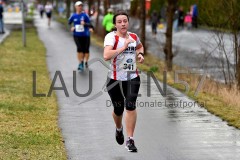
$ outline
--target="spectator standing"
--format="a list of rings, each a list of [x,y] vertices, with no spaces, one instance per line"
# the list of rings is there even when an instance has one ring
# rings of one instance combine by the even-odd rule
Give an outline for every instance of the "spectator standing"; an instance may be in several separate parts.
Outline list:
[[[192,7],[192,27],[197,28],[198,28],[198,9],[197,4],[194,4]]]
[[[179,7],[178,16],[178,28],[180,28],[180,26],[183,30],[184,26],[184,14],[183,7]]]
[[[4,34],[5,33],[4,28],[3,15],[4,9],[2,4],[4,3],[0,0],[0,34]]]
[[[152,34],[155,39],[156,37],[157,31],[157,27],[159,20],[158,16],[156,11],[154,10],[151,16],[151,20]]]
[[[192,25],[192,14],[191,16],[190,12],[188,12],[185,17],[184,20],[184,22],[187,27],[187,29],[191,29]]]

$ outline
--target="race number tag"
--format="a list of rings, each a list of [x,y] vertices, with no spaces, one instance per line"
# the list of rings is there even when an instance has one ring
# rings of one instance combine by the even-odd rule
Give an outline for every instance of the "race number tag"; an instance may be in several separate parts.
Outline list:
[[[125,71],[135,71],[136,69],[136,54],[135,56],[136,52],[136,41],[135,41],[131,43],[130,42],[127,49],[121,54],[120,55],[121,58],[119,66],[121,67],[119,68]]]
[[[84,26],[82,25],[75,25],[75,31],[78,32],[84,32]]]
[[[121,58],[121,61],[119,65],[121,69],[123,69],[125,71],[135,71],[136,69],[136,60],[134,59],[132,58],[134,57],[124,56],[122,60]]]

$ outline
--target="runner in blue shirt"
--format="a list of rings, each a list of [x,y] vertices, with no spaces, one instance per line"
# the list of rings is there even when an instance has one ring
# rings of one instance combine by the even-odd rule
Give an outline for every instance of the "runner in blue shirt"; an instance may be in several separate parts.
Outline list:
[[[75,3],[76,13],[72,14],[68,21],[70,25],[73,23],[73,25],[71,28],[71,30],[73,33],[74,40],[76,44],[77,48],[79,64],[78,66],[78,70],[81,71],[84,69],[84,60],[86,69],[88,66],[89,53],[90,41],[90,32],[94,31],[93,30],[93,27],[90,22],[89,16],[83,11],[83,4],[80,0]]]

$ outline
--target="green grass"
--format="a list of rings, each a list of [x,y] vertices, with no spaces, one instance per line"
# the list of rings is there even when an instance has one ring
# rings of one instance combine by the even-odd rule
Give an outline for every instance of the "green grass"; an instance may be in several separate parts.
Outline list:
[[[68,20],[67,19],[57,15],[56,13],[55,15],[56,21],[63,25],[65,29],[70,29],[68,24]]]
[[[191,81],[195,81],[198,85],[199,80],[195,77],[184,76],[179,79],[186,81],[190,85],[190,89],[186,96],[188,96],[194,100],[195,100],[203,104],[202,107],[206,108],[209,112],[219,117],[228,122],[228,124],[235,127],[240,129],[240,105],[236,105],[232,104],[235,102],[227,102],[224,97],[230,96],[231,93],[224,93],[225,95],[220,97],[219,93],[215,92],[208,92],[208,88],[214,88],[214,90],[218,90],[214,83],[210,79],[206,80],[201,90],[197,96],[194,96],[195,90],[197,86],[191,83]],[[153,69],[151,68],[158,66],[158,71],[153,73],[154,74],[158,80],[163,81],[163,71],[165,67],[164,62],[158,58],[152,55],[149,54],[145,56],[145,63],[143,64],[138,64],[138,66],[141,70],[146,72],[149,71],[153,71]],[[167,81],[168,85],[169,85],[183,92],[184,92],[184,88],[183,85],[178,84],[174,84],[174,73],[172,72],[168,72],[167,75]],[[172,71],[177,70],[186,70],[186,69],[176,66],[174,66]],[[222,89],[223,88],[228,86],[220,85]]]
[[[0,158],[5,160],[12,159],[12,160],[19,159],[57,159],[55,160],[66,159],[66,154],[62,137],[57,123],[58,117],[58,111],[56,97],[57,96],[37,98],[32,95],[33,82],[32,77],[33,71],[37,71],[37,93],[47,93],[50,85],[50,81],[46,65],[46,51],[42,43],[39,39],[35,29],[27,29],[27,48],[22,47],[21,35],[21,31],[13,31],[9,37],[0,46],[0,122]]]

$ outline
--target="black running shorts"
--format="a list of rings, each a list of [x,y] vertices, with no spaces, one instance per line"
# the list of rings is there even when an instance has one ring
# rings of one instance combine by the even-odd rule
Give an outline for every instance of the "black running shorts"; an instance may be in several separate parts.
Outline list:
[[[125,106],[127,111],[128,110],[132,111],[136,109],[136,102],[140,86],[140,78],[139,76],[135,78],[127,81],[119,81],[112,79],[108,79],[108,85],[107,83],[108,93],[111,99],[113,107],[114,107],[114,112],[117,116],[121,116],[124,110],[124,108]],[[125,96],[125,100],[124,102],[124,98]],[[112,84],[116,83],[115,84],[115,85]],[[122,87],[122,92],[121,90]],[[112,85],[112,89],[111,87]]]
[[[89,53],[90,41],[90,37],[88,36],[74,36],[74,40],[77,47],[77,52],[80,53],[78,52],[85,53]]]
[[[51,18],[52,17],[52,13],[51,12],[47,12],[47,14],[46,12],[47,18]]]

